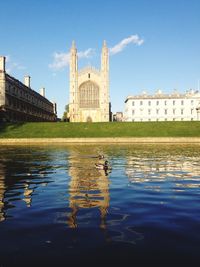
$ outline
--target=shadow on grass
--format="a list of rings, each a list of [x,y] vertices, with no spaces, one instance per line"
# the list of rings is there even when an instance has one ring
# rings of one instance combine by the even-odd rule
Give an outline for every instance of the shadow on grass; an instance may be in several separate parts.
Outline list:
[[[12,130],[12,131],[17,129],[26,123],[22,122],[10,123],[0,122],[0,137],[1,135],[1,134],[5,134]]]

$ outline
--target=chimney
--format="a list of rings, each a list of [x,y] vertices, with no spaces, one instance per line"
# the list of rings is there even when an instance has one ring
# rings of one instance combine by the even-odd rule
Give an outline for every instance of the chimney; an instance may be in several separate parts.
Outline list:
[[[40,89],[40,95],[44,97],[45,97],[45,88],[44,87]]]
[[[24,84],[28,87],[30,88],[30,81],[31,77],[29,76],[25,76],[24,79]]]
[[[53,104],[54,114],[57,115],[57,106],[56,102],[53,102]]]
[[[3,56],[0,56],[0,72],[5,72],[5,59],[7,59]]]

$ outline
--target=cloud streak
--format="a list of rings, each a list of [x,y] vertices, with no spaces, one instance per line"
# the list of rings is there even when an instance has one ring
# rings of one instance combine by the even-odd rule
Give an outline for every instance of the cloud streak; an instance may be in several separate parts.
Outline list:
[[[49,64],[49,68],[56,71],[63,69],[69,65],[70,57],[70,52],[68,53],[63,53],[55,52],[53,55],[53,63]],[[88,58],[92,57],[92,56],[94,53],[94,49],[90,48],[86,49],[88,50],[78,52],[78,54],[77,54],[79,59]]]
[[[141,45],[144,43],[144,40],[142,39],[137,35],[132,35],[124,39],[114,46],[110,48],[109,47],[110,55],[114,55],[119,53],[123,51],[128,45],[132,44],[140,46]],[[61,70],[65,68],[69,65],[70,57],[70,52],[66,53],[59,52],[55,52],[53,55],[53,61],[52,63],[48,65],[51,70],[57,71]],[[78,57],[79,59],[90,58],[95,54],[95,50],[92,48],[88,48],[87,50],[78,52]]]
[[[138,35],[133,35],[129,36],[130,37],[124,39],[114,46],[110,48],[110,55],[114,55],[119,53],[123,51],[129,44],[134,44],[139,46],[143,44],[144,42],[143,38],[142,40]]]

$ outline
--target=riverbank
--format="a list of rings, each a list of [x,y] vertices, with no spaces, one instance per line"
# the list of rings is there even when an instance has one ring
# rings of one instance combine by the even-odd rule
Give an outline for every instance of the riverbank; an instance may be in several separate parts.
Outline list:
[[[0,145],[18,145],[39,144],[74,144],[127,144],[136,144],[141,143],[154,144],[159,143],[178,144],[194,144],[192,143],[200,144],[200,137],[198,138],[180,137],[179,138],[173,137],[169,138],[161,137],[157,138],[148,137],[146,138],[18,138],[0,139]]]
[[[0,139],[18,139],[25,138],[23,139],[36,138],[45,138],[49,139],[54,138],[68,139],[73,138],[83,139],[89,142],[89,141],[84,139],[92,138],[112,138],[112,140],[118,140],[115,138],[181,138],[186,137],[195,138],[200,137],[200,122],[196,121],[188,121],[174,122],[176,121],[169,122],[162,122],[123,122],[81,123],[69,123],[59,122],[55,123],[43,122],[38,122],[14,123],[0,124]]]

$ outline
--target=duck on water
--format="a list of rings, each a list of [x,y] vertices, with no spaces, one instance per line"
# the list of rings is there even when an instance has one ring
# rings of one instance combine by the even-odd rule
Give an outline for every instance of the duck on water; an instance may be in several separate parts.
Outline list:
[[[108,161],[107,160],[103,163],[95,163],[95,168],[102,170],[108,170],[113,169],[108,165]]]

